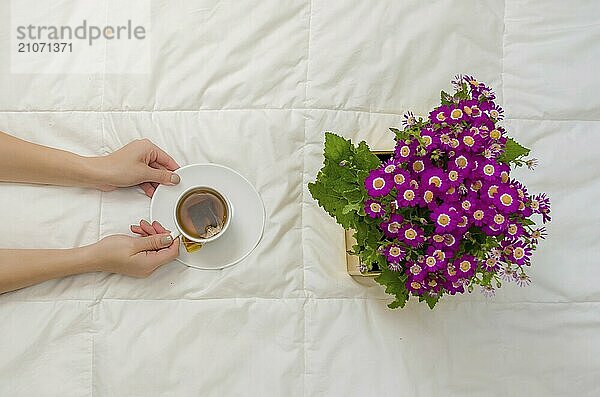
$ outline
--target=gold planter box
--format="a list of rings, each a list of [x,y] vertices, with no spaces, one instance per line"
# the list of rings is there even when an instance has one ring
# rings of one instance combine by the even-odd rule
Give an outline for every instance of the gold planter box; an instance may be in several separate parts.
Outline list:
[[[382,273],[379,271],[369,271],[365,273],[361,273],[359,269],[360,264],[360,260],[358,256],[348,253],[356,243],[356,239],[354,237],[354,230],[350,229],[345,231],[346,258],[347,266],[347,271],[349,275],[356,277],[363,277],[372,278],[377,276]],[[393,150],[373,150],[372,152],[382,159],[382,160],[388,158],[393,154]]]
[[[349,251],[351,251],[354,244],[356,244],[356,240],[354,237],[354,229],[345,230],[346,255],[347,269],[348,275],[359,277],[376,277],[382,273],[379,271],[369,271],[365,273],[361,273],[359,269],[360,262],[360,258],[356,255],[350,254]]]

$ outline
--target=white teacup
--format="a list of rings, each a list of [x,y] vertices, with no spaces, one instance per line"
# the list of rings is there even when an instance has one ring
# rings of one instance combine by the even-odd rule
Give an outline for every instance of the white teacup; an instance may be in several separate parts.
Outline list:
[[[194,186],[184,191],[178,198],[174,207],[173,215],[177,231],[172,234],[173,239],[182,236],[190,241],[201,244],[205,244],[216,240],[226,233],[232,220],[234,214],[234,210],[230,200],[224,195],[214,188],[206,186]],[[210,216],[214,216],[216,227],[210,226],[208,221],[211,220]],[[197,230],[198,226],[203,226],[206,224],[205,230]],[[224,220],[220,221],[221,215],[221,211],[224,212]],[[193,211],[198,219],[194,219]]]

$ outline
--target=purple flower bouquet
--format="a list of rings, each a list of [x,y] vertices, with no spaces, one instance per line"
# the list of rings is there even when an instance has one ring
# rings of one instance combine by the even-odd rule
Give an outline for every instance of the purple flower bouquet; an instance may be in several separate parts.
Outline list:
[[[396,299],[388,306],[395,308],[404,306],[411,294],[433,308],[442,295],[469,292],[478,284],[485,295],[492,296],[503,281],[514,281],[520,285],[528,285],[530,280],[524,269],[531,265],[531,255],[540,240],[545,238],[547,230],[535,226],[532,216],[539,215],[543,223],[550,221],[550,203],[546,194],[531,195],[523,184],[510,176],[511,168],[527,165],[532,170],[537,163],[536,159],[526,159],[530,151],[513,140],[499,124],[503,117],[503,109],[494,103],[495,95],[489,87],[470,76],[457,76],[453,82],[454,94],[441,93],[441,105],[432,110],[427,119],[417,118],[410,112],[404,116],[403,130],[391,128],[397,142],[393,156],[382,163],[362,141],[358,146],[332,133],[326,133],[325,162],[314,183],[309,184],[310,192],[320,205],[346,229],[354,229],[357,242],[352,251],[360,257],[363,271],[378,269],[382,272],[376,279]]]

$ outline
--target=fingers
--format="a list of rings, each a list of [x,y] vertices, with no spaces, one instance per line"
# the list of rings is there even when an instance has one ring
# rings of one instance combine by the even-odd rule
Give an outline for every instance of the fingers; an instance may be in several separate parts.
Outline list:
[[[141,220],[140,222],[140,226],[143,231],[148,235],[153,235],[157,234],[157,232],[152,225],[151,225],[145,220]]]
[[[146,176],[145,178],[146,182],[151,182],[168,185],[175,185],[179,183],[180,179],[179,175],[166,169],[156,169],[149,166],[146,169]]]
[[[160,234],[169,233],[169,231],[164,228],[159,222],[155,221],[152,224],[152,225],[156,232]]]
[[[146,237],[150,235],[161,234],[168,234],[171,232],[164,228],[159,222],[155,221],[150,225],[147,221],[141,220],[139,225],[131,225],[130,230],[134,233],[139,235],[143,237]]]
[[[153,271],[157,268],[163,265],[171,262],[176,259],[179,254],[179,238],[176,238],[170,246],[156,251],[151,251],[141,252],[135,255],[134,258],[135,260],[140,262],[140,264],[151,269]]]
[[[145,232],[143,230],[140,226],[136,225],[132,225],[131,224],[130,229],[132,232],[141,236],[144,237],[148,236],[149,235]]]
[[[158,169],[168,169],[165,166],[157,162],[150,162],[152,163],[148,164],[150,167]]]
[[[161,164],[160,164],[156,162],[153,162],[148,165],[153,168],[158,169],[166,170],[167,168]],[[156,189],[159,185],[158,183],[154,182],[150,182],[151,185]]]
[[[134,246],[134,251],[138,253],[145,251],[157,251],[169,247],[173,244],[173,238],[168,234],[154,234],[146,237],[142,237],[135,239]]]
[[[169,155],[156,145],[151,143],[153,151],[152,152],[152,162],[155,162],[165,167],[167,170],[174,171],[180,168],[176,161]]]
[[[151,198],[153,195],[156,189],[157,185],[155,187],[155,184],[147,182],[143,182],[145,183],[140,184],[140,186],[146,195]]]

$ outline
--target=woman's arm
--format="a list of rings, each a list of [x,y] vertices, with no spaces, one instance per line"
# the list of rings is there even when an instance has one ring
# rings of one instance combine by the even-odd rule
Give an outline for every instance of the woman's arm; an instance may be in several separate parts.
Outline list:
[[[158,184],[173,185],[179,183],[179,176],[172,172],[180,167],[170,156],[147,139],[133,141],[119,150],[106,156],[94,157],[85,157],[70,152],[31,143],[0,132],[0,181],[90,187],[106,191],[112,190],[118,187],[140,186],[148,196],[152,196]]]
[[[97,243],[80,248],[48,250],[22,250],[0,249],[0,294],[22,288],[48,280],[81,273],[103,271],[122,274],[135,277],[147,277],[160,266],[172,261],[178,256],[179,240],[174,241],[165,229],[156,222],[151,225],[143,220],[138,227],[133,225],[131,229],[143,227],[147,232],[144,237],[138,238],[121,235],[106,237]]]

